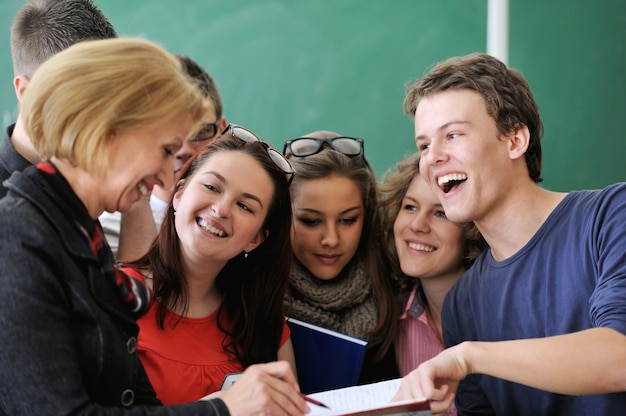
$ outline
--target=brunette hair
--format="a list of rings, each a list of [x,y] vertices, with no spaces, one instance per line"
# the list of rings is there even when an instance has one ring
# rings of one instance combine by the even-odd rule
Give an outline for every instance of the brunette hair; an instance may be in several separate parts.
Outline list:
[[[213,103],[215,110],[215,114],[218,121],[223,116],[223,106],[220,94],[216,84],[213,78],[195,61],[186,55],[176,54],[175,56],[180,62],[184,71],[195,81],[206,97],[210,98]]]
[[[265,147],[260,142],[246,143],[234,137],[226,136],[212,142],[192,157],[184,166],[175,192],[184,192],[186,185],[202,166],[214,155],[220,152],[239,152],[252,156],[271,177],[274,187],[274,193],[262,228],[268,232],[264,242],[245,257],[243,253],[229,260],[216,278],[216,286],[223,294],[223,301],[218,311],[217,320],[220,330],[232,338],[222,346],[226,351],[232,353],[244,366],[276,360],[284,325],[283,302],[293,255],[290,241],[291,211],[289,188],[284,173],[278,170],[270,158]],[[157,305],[156,318],[159,327],[165,328],[167,311],[176,308],[186,311],[188,304],[187,287],[180,258],[181,245],[175,226],[175,214],[172,195],[159,233],[149,250],[143,257],[129,264],[129,266],[152,273],[155,297],[160,301]]]
[[[451,58],[436,65],[424,76],[409,87],[403,104],[406,115],[414,116],[419,102],[423,97],[446,90],[467,89],[475,91],[483,97],[488,114],[493,118],[500,133],[507,134],[522,126],[526,126],[530,133],[530,141],[525,157],[530,178],[537,183],[541,182],[542,156],[541,140],[543,133],[543,127],[538,108],[528,84],[521,74],[515,70],[507,67],[504,63],[492,56],[484,53],[476,53],[465,56]]]
[[[394,288],[390,278],[390,267],[389,260],[381,246],[383,235],[383,230],[378,208],[378,187],[375,174],[364,155],[349,157],[331,148],[325,147],[318,153],[306,157],[287,156],[297,173],[294,178],[291,187],[292,199],[298,194],[301,182],[334,176],[344,177],[354,182],[359,188],[364,208],[364,222],[358,248],[355,256],[360,263],[364,265],[365,270],[371,282],[373,295],[378,311],[378,321],[375,327],[368,333],[368,340],[371,345],[380,345],[377,358],[383,357],[395,339],[399,317],[399,311],[395,298]],[[303,136],[325,139],[341,136],[337,133],[326,131],[317,131]]]

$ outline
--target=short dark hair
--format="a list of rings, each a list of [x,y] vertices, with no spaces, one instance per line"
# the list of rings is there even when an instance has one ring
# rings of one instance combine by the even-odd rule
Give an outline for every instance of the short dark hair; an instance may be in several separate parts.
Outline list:
[[[198,83],[198,85],[203,92],[205,96],[210,98],[213,102],[217,119],[219,119],[223,114],[222,100],[216,84],[213,78],[195,61],[186,55],[178,54],[176,56],[181,63],[183,70]]]
[[[495,120],[498,130],[503,134],[507,134],[524,124],[530,131],[530,142],[525,158],[530,177],[535,182],[541,182],[542,156],[541,139],[543,135],[543,126],[539,113],[538,106],[534,99],[528,83],[518,71],[507,67],[504,63],[494,57],[484,53],[474,53],[466,56],[450,58],[436,65],[425,75],[409,87],[404,102],[404,110],[407,115],[414,116],[418,103],[422,98],[431,94],[447,90],[458,89],[469,89],[475,91],[481,95],[485,101],[489,115]]]
[[[11,47],[14,75],[24,75],[31,78],[38,67],[50,57],[76,43],[87,40],[107,39],[117,37],[115,30],[104,14],[89,0],[30,0],[20,8],[15,17],[11,29]]]

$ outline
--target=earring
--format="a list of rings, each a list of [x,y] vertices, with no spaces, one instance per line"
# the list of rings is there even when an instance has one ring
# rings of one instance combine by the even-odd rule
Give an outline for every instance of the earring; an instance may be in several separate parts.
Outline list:
[[[247,259],[248,257],[248,252],[244,252],[244,258]]]

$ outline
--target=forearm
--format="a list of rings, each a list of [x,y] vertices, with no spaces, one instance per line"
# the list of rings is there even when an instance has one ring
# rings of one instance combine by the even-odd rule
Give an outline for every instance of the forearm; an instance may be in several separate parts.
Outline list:
[[[295,355],[292,344],[291,339],[288,339],[280,348],[277,355],[279,361],[287,361],[290,365],[294,375],[297,381],[297,372],[295,360]]]
[[[158,231],[154,219],[148,198],[144,198],[135,204],[129,211],[122,214],[121,218],[119,240],[119,245],[117,257],[118,262],[132,261],[144,255],[148,250]]]
[[[579,332],[558,336],[534,339],[507,341],[491,343],[487,342],[466,342],[454,348],[460,348],[460,355],[465,358],[469,373],[485,374],[555,393],[574,395],[582,395],[626,391],[626,336],[616,331],[606,328],[595,328]]]

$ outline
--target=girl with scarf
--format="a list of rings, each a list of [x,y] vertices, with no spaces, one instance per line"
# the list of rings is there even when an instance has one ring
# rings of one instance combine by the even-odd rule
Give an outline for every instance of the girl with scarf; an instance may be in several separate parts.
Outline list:
[[[295,260],[292,266],[285,304],[286,315],[368,341],[368,345],[359,382],[365,383],[398,377],[393,346],[399,312],[393,289],[385,250],[380,246],[382,231],[377,204],[377,187],[375,174],[364,156],[362,139],[341,136],[335,132],[318,131],[285,143],[283,152],[292,163],[297,173],[291,186],[292,207],[294,220],[291,233],[292,244]]]

